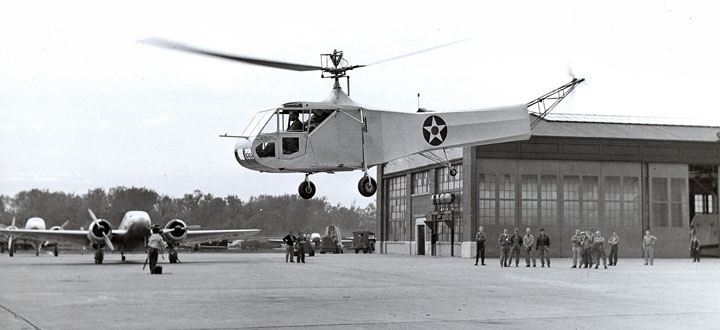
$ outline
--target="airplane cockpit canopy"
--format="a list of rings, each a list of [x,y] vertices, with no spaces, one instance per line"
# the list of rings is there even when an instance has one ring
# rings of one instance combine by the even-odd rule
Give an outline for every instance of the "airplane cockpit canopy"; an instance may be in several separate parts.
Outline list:
[[[310,132],[316,127],[320,125],[335,109],[317,109],[301,108],[285,106],[280,108],[262,111],[257,113],[241,136],[252,137],[262,134],[268,134],[281,132]]]

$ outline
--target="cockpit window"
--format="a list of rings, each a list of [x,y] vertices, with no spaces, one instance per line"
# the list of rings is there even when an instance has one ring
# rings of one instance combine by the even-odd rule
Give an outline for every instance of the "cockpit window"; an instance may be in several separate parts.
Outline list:
[[[263,128],[268,122],[275,112],[275,110],[268,110],[262,111],[257,113],[253,118],[251,122],[245,130],[242,135],[248,137],[257,136]]]

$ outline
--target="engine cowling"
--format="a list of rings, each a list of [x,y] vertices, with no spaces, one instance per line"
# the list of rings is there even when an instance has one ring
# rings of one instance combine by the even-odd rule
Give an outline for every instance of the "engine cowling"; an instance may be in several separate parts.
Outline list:
[[[112,237],[112,227],[110,223],[106,220],[99,218],[97,222],[92,222],[88,230],[88,238],[94,245],[105,246],[105,240],[104,236]]]
[[[164,232],[163,236],[166,241],[173,242],[177,242],[181,241],[185,239],[187,235],[187,226],[185,222],[179,219],[173,219],[166,224],[164,228]]]

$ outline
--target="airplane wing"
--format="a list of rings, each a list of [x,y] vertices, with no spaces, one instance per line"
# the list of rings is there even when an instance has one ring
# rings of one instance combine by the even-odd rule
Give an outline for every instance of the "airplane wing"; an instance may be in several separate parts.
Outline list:
[[[0,234],[17,238],[31,240],[40,242],[61,243],[77,245],[82,246],[86,246],[90,244],[90,240],[88,238],[88,230],[19,230],[21,229],[14,230],[0,229]],[[120,241],[127,232],[124,230],[113,230],[111,241],[114,243]]]
[[[259,232],[259,229],[237,229],[235,230],[203,230],[187,231],[187,235],[182,244],[192,244],[228,239],[239,239],[252,236]]]

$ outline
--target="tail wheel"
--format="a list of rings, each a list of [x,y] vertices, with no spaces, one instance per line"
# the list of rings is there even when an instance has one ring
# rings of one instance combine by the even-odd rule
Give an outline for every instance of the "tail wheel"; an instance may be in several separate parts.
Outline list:
[[[316,191],[315,185],[310,181],[305,180],[301,183],[298,189],[298,192],[300,196],[304,199],[310,199],[315,195]]]
[[[363,176],[358,183],[358,189],[361,195],[365,197],[370,197],[374,195],[377,189],[377,185],[376,180],[371,177],[367,176]]]

